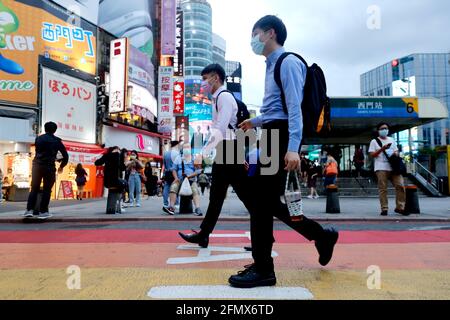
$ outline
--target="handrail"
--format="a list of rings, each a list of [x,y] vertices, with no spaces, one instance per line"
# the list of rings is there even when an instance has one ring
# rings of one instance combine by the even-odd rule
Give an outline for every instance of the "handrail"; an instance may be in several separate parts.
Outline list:
[[[438,192],[442,194],[443,192],[443,179],[438,178],[438,177],[431,172],[416,160],[414,160],[413,165],[413,169],[414,173],[419,175],[423,177],[426,181],[429,184],[435,188]]]

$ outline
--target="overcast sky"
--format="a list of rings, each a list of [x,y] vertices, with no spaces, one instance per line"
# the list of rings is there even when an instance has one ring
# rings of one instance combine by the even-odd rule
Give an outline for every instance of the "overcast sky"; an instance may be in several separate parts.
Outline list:
[[[254,24],[259,18],[267,14],[274,14],[281,18],[287,26],[288,36],[285,46],[287,50],[299,53],[310,63],[316,62],[323,67],[327,79],[330,96],[360,96],[360,75],[395,58],[414,53],[429,52],[450,52],[450,1],[445,0],[264,0],[209,0],[213,9],[213,31],[227,40],[227,59],[240,61],[243,66],[243,99],[248,104],[261,105],[264,90],[265,58],[254,55],[250,48],[251,31]],[[370,6],[378,6],[381,18],[379,22],[372,20],[376,15],[373,10],[368,13]],[[381,29],[373,29],[379,25]]]

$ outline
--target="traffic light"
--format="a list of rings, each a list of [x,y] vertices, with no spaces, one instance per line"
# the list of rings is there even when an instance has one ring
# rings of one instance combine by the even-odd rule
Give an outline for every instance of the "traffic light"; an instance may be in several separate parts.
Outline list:
[[[400,80],[400,72],[399,67],[400,63],[398,59],[392,61],[392,69],[393,81],[397,81]]]

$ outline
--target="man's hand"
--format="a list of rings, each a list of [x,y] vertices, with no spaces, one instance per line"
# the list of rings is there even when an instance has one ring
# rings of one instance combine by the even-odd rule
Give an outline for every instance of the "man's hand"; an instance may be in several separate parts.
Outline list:
[[[60,168],[62,167],[58,168],[58,174],[62,174],[64,169],[65,168]]]
[[[286,164],[285,170],[288,171],[295,171],[299,170],[300,166],[300,158],[299,153],[295,152],[287,152],[287,153],[285,157],[285,166]]]
[[[243,131],[247,131],[254,128],[252,123],[251,122],[250,118],[249,120],[246,120],[240,124],[239,123],[239,128],[243,130]]]

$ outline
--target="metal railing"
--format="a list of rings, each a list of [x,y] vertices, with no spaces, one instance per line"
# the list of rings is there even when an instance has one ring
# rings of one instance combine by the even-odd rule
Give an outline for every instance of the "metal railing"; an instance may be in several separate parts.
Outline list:
[[[438,193],[443,194],[444,192],[444,181],[436,176],[416,160],[412,163],[411,169],[412,173],[417,177],[417,175],[419,175],[425,183],[434,188]]]

